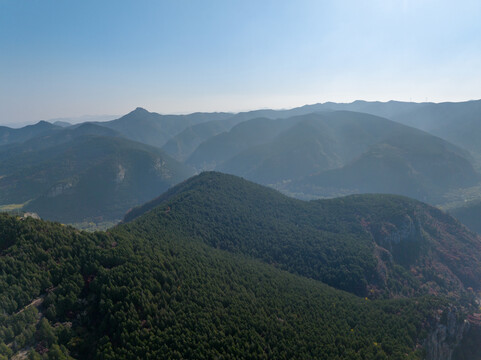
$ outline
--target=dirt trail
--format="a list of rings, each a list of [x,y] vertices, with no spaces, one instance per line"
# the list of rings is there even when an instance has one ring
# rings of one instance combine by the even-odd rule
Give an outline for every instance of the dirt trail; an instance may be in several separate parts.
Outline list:
[[[16,313],[18,314],[23,312],[27,309],[32,306],[38,307],[39,306],[43,303],[45,296],[46,295],[43,295],[38,298],[34,299],[31,303],[27,305]]]

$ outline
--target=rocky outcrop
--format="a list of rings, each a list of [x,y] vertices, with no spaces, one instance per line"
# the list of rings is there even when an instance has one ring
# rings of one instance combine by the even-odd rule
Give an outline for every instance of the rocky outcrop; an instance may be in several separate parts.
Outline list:
[[[411,217],[406,216],[404,222],[399,226],[398,226],[386,235],[382,241],[382,245],[392,251],[392,245],[398,244],[402,241],[412,241],[420,237],[419,232],[419,224],[417,227]]]
[[[172,176],[171,172],[167,165],[163,159],[158,158],[154,161],[154,165],[153,167],[155,172],[162,178],[166,179],[170,179]]]
[[[426,360],[453,360],[453,353],[456,347],[461,341],[464,335],[469,329],[470,325],[467,320],[461,321],[457,320],[457,310],[454,308],[450,309],[446,309],[440,319],[436,323],[433,330],[430,333],[425,341],[424,346],[426,350]]]
[[[121,184],[125,178],[126,170],[120,163],[118,166],[118,170],[116,176],[115,182],[118,184]]]
[[[72,188],[74,185],[73,181],[66,181],[68,182],[64,182],[56,184],[49,189],[47,193],[47,197],[56,197],[62,194],[66,191]]]

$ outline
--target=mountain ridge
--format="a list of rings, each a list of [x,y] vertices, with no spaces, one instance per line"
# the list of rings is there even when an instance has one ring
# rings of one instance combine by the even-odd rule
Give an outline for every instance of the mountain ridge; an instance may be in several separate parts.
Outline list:
[[[320,200],[307,202],[286,197],[272,189],[252,183],[237,177],[214,172],[205,172],[176,186],[158,198],[128,213],[124,219],[126,226],[144,213],[143,222],[155,222],[157,231],[168,231],[169,227],[182,226],[184,234],[215,247],[235,253],[246,254],[294,273],[313,278],[344,290],[348,289],[361,296],[388,296],[392,294],[412,294],[413,289],[423,287],[423,291],[447,293],[440,284],[461,292],[470,287],[481,289],[477,276],[481,276],[481,237],[468,231],[455,220],[440,211],[425,204],[404,197],[389,195],[357,195],[329,200]],[[457,263],[455,259],[460,251],[472,266],[472,271]],[[340,263],[354,271],[340,271],[338,267]],[[370,228],[371,221],[379,225],[374,228]],[[165,229],[159,230],[160,224],[164,224]],[[209,228],[208,223],[215,224],[214,228]],[[273,256],[273,246],[278,247]]]

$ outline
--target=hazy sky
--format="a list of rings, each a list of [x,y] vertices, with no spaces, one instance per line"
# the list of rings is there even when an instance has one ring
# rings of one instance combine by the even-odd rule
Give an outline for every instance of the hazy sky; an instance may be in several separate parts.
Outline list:
[[[272,1],[228,0],[116,1],[30,0],[0,0],[0,124],[90,114],[123,114],[138,106],[162,113],[205,111],[237,111],[258,108],[286,108],[311,103],[330,101],[345,102],[355,100],[457,101],[481,98],[481,1],[404,0],[311,0]]]

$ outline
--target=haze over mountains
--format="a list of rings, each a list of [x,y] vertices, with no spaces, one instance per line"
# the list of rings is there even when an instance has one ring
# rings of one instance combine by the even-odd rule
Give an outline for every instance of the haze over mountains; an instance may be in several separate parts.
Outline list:
[[[220,119],[225,119],[231,115],[224,113],[215,113],[211,114],[205,113],[196,113],[188,115],[161,115],[156,113],[152,113],[142,108],[138,108],[128,114],[118,119],[106,122],[102,122],[101,125],[117,131],[130,140],[138,141],[153,146],[161,147],[172,137],[176,135],[189,126],[201,123],[206,121]]]
[[[243,176],[264,184],[278,184],[279,188],[298,194],[302,193],[308,196],[334,196],[339,194],[372,192],[395,193],[409,196],[434,203],[441,200],[443,194],[451,188],[471,186],[479,182],[479,175],[474,171],[470,155],[465,151],[429,134],[380,118],[359,113],[345,112],[333,112],[314,114],[291,118],[295,125],[286,130],[270,141],[266,141],[262,145],[239,152],[215,169]]]
[[[478,170],[481,151],[475,141],[481,101],[435,104],[430,103],[374,102],[357,101],[349,104],[324,103],[287,110],[260,110],[236,114],[224,113],[196,113],[188,115],[161,115],[139,108],[118,119],[94,124],[55,125],[44,122],[18,129],[0,128],[0,187],[2,191],[0,202],[5,208],[20,208],[39,213],[41,217],[72,223],[94,220],[98,222],[118,220],[130,207],[141,204],[196,172],[214,170],[233,174],[280,190],[290,195],[306,199],[361,193],[390,193],[408,196],[437,205],[454,201],[475,200],[474,190],[481,182]],[[66,211],[76,203],[76,212]]]
[[[42,122],[19,129],[0,128],[0,206],[18,216],[0,215],[0,356],[11,358],[20,354],[34,358],[123,359],[146,358],[284,358],[481,360],[481,317],[478,313],[481,290],[481,236],[476,234],[481,196],[480,153],[474,144],[462,144],[462,125],[476,132],[477,102],[453,104],[375,103],[357,101],[351,104],[327,103],[280,111],[264,110],[241,113],[196,113],[188,115],[161,115],[139,108],[113,121],[68,125]],[[20,215],[25,211],[37,213],[41,218],[91,228],[111,227],[105,232],[84,233],[72,227]],[[433,205],[437,205],[465,223],[468,227]],[[435,114],[443,114],[441,125],[434,121]]]

